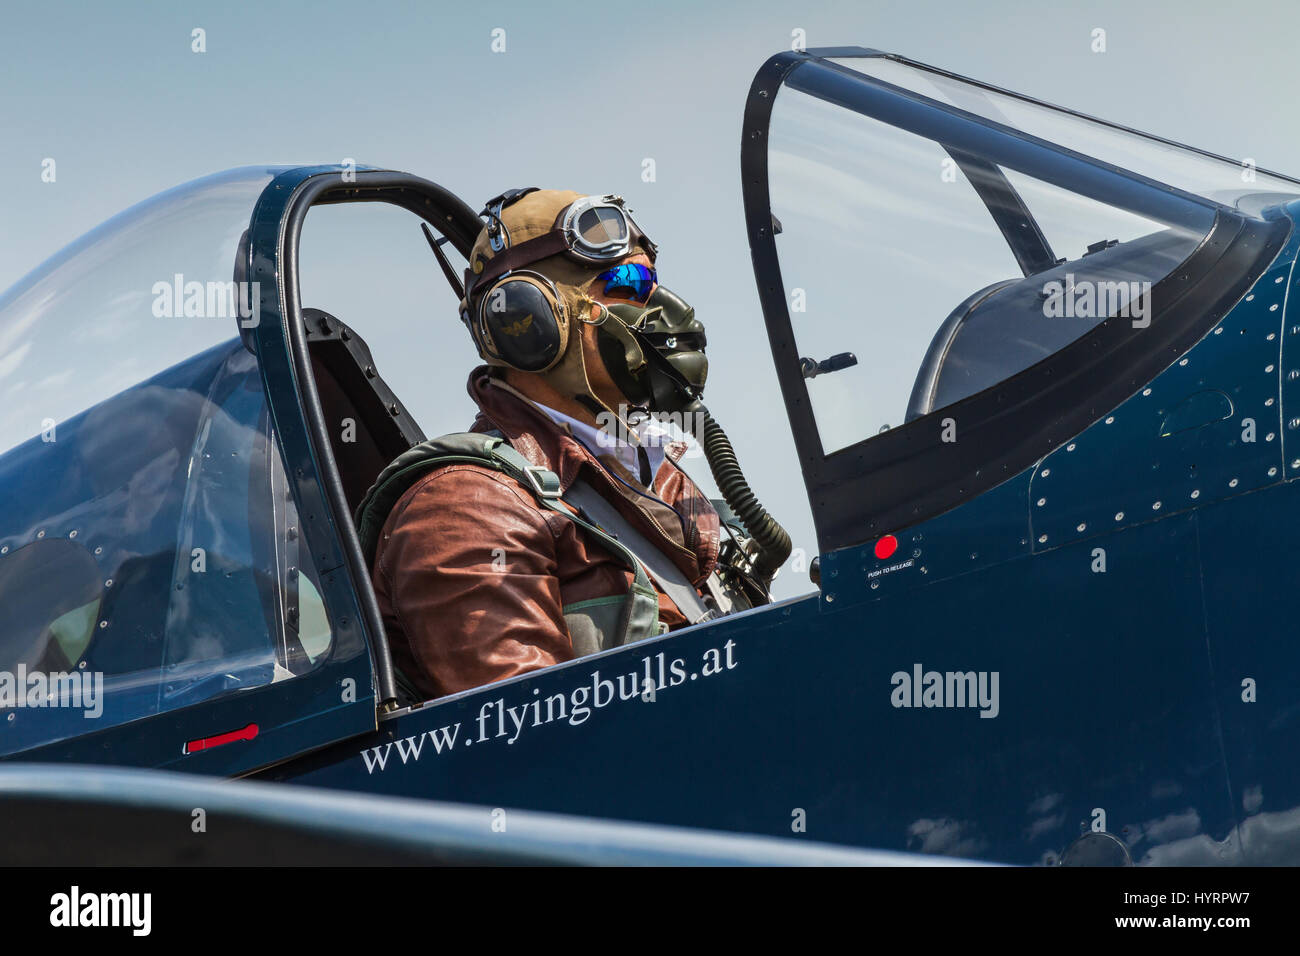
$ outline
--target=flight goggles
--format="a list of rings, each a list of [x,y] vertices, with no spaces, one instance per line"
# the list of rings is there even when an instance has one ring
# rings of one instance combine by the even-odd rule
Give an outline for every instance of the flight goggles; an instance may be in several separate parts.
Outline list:
[[[577,258],[596,263],[624,258],[633,253],[638,243],[645,242],[652,257],[655,249],[635,222],[621,197],[612,195],[582,197],[570,204],[562,214],[559,223],[571,253]]]
[[[514,245],[510,244],[508,233],[501,219],[502,208],[530,190],[514,190],[490,202],[483,212],[488,218],[488,235],[491,249],[495,254],[475,276],[467,276],[471,295],[501,275],[516,270],[553,255],[563,254],[582,263],[600,265],[630,256],[642,248],[653,262],[657,247],[638,227],[621,197],[613,195],[581,197],[561,211],[549,232]]]
[[[604,294],[609,297],[635,300],[643,302],[648,299],[657,282],[657,274],[655,269],[637,263],[621,264],[600,274],[595,279],[605,283]]]

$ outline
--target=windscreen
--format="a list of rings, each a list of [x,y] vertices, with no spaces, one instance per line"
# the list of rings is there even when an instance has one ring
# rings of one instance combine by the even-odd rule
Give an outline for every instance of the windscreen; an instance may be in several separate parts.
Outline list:
[[[272,427],[257,359],[244,345],[239,332],[257,323],[256,292],[235,287],[236,260],[254,205],[276,170],[261,167],[224,173],[171,190],[128,210],[57,255],[0,298],[0,596],[0,756],[308,673],[327,657],[333,640],[310,553],[298,546],[298,520]]]
[[[1037,364],[1115,315],[1131,317],[1136,332],[1150,317],[1153,288],[1204,241],[1215,220],[1214,204],[1197,196],[1179,197],[1157,185],[1107,169],[1048,143],[1029,143],[1014,131],[992,129],[983,114],[946,112],[923,102],[896,109],[896,98],[812,63],[798,67],[776,96],[768,135],[769,190],[781,275],[800,359],[824,452],[829,454],[962,400]],[[850,62],[877,66],[875,58]]]
[[[238,334],[239,290],[232,288],[237,250],[257,199],[276,171],[266,167],[245,167],[187,183],[130,208],[64,249],[0,296],[0,454],[109,397],[201,351]]]
[[[832,58],[831,62],[948,104],[1182,190],[1255,214],[1262,205],[1300,195],[1300,181],[1257,169],[1253,159],[1246,157],[1234,160],[1217,157],[1009,93],[995,90],[927,68],[887,57]]]

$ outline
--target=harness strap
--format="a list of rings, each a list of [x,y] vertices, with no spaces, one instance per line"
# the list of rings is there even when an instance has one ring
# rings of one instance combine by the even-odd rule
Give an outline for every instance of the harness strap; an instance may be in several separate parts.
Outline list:
[[[576,481],[566,493],[566,500],[577,506],[594,522],[623,543],[640,562],[692,625],[719,616],[719,612],[707,606],[701,596],[679,568],[637,530],[616,508],[585,482]]]

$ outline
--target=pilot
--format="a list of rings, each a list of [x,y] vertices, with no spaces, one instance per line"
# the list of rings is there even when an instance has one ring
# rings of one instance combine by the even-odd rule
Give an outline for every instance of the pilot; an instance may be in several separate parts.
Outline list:
[[[703,330],[687,304],[657,283],[655,246],[640,230],[621,198],[532,188],[506,192],[488,203],[462,287],[461,315],[485,364],[471,371],[467,391],[480,409],[469,434],[434,440],[396,460],[373,487],[404,473],[406,482],[377,531],[372,577],[401,685],[423,700],[447,695],[685,626],[755,602],[727,585],[717,571],[722,532],[718,510],[678,464],[689,444],[673,437],[649,411],[688,407],[699,396],[707,369]],[[489,438],[500,438],[494,461],[482,457]],[[423,455],[433,467],[410,467]]]

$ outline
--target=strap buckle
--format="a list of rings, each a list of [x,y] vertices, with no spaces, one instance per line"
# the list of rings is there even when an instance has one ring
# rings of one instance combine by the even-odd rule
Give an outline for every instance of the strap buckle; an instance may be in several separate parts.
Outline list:
[[[537,191],[540,187],[525,187],[508,190],[489,200],[479,215],[488,217],[487,229],[490,248],[495,253],[501,253],[510,237],[501,218],[502,211],[511,204],[532,191]]]
[[[529,465],[524,468],[524,473],[535,493],[540,497],[546,499],[561,499],[561,491],[558,476],[550,470],[538,465]],[[553,480],[553,486],[548,478]]]

